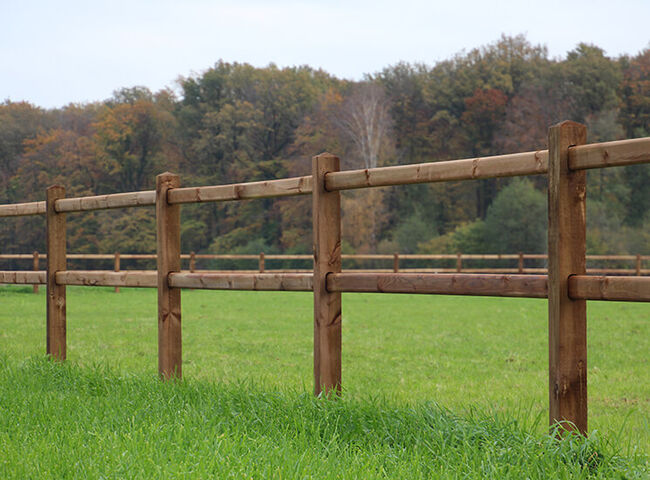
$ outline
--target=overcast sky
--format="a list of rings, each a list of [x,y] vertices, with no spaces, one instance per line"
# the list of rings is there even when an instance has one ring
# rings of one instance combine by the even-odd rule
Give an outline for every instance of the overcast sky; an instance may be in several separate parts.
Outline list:
[[[444,2],[411,0],[387,1],[325,1],[113,0],[0,0],[0,100],[26,100],[44,107],[58,107],[68,103],[104,100],[117,88],[143,85],[155,90],[174,85],[178,77],[202,72],[219,60],[245,62],[261,67],[273,62],[280,66],[307,65],[325,70],[340,77],[357,79],[400,61],[433,63],[450,57],[456,53],[493,42],[503,33],[510,35],[525,34],[530,42],[546,44],[552,57],[562,57],[579,42],[593,43],[604,49],[609,56],[637,53],[650,44],[650,0],[551,0],[539,1],[515,0],[490,0]]]

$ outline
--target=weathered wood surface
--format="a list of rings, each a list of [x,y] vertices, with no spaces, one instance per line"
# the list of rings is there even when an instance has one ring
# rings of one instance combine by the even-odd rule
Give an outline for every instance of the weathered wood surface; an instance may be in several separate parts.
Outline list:
[[[616,277],[572,275],[569,279],[569,296],[574,299],[619,301],[650,302],[650,278],[646,277]]]
[[[313,274],[307,273],[298,274],[272,273],[170,273],[169,278],[170,286],[177,288],[207,289],[222,290],[280,291],[312,291]]]
[[[31,285],[46,284],[47,278],[46,271],[0,271],[0,284],[33,284]]]
[[[67,270],[66,251],[66,216],[55,211],[55,202],[65,196],[65,188],[57,185],[48,188],[46,192],[46,228],[47,264],[46,283],[47,287],[46,306],[46,353],[55,359],[62,361],[66,359],[67,350],[66,345],[66,287],[56,283],[55,272]]]
[[[170,204],[215,202],[241,200],[249,199],[291,196],[309,194],[312,190],[312,176],[304,176],[291,178],[226,185],[197,187],[179,188],[171,192],[168,199]]]
[[[331,274],[327,276],[327,289],[332,292],[404,293],[415,294],[473,295],[478,296],[518,297],[547,298],[547,281],[545,275],[504,275],[482,274],[437,274],[393,273],[345,273]]]
[[[117,252],[114,255],[114,270],[115,272],[119,272],[121,268],[120,267],[120,254],[121,253]],[[119,293],[121,291],[120,290],[119,286],[115,286],[115,290],[114,288],[115,293]]]
[[[586,172],[569,170],[569,148],[574,145],[583,145],[586,141],[586,127],[574,122],[564,122],[549,128],[548,217],[548,244],[549,346],[549,387],[550,423],[565,422],[565,427],[583,433],[587,433],[587,347],[586,324],[586,300],[572,299],[569,295],[569,276],[586,274]]]
[[[41,201],[39,202],[34,202],[15,204],[0,205],[0,217],[23,216],[46,214],[46,202]]]
[[[75,270],[57,272],[56,277],[57,284],[63,285],[102,286],[157,288],[157,271],[122,271],[118,272],[110,271],[95,271]]]
[[[157,276],[158,298],[158,361],[159,373],[163,379],[182,378],[182,339],[181,316],[181,290],[170,286],[168,280],[170,273],[181,271],[180,248],[180,205],[171,205],[168,201],[170,190],[180,187],[180,180],[178,176],[170,173],[164,173],[156,176],[156,212],[157,234]]]
[[[547,172],[548,153],[545,149],[540,151],[520,153],[487,157],[397,166],[329,173],[326,177],[326,187],[328,191],[407,184],[428,183],[526,175],[543,174]]]
[[[33,252],[32,271],[36,272],[40,271],[40,262],[39,253],[36,251]],[[38,295],[39,291],[39,283],[41,283],[42,282],[38,282],[33,284],[33,293]]]
[[[57,212],[73,212],[132,207],[150,206],[155,205],[156,191],[141,191],[139,192],[131,192],[102,195],[62,199],[56,202],[55,206]]]
[[[650,163],[650,137],[633,139],[576,146],[569,148],[569,168],[573,170],[578,170],[628,165]]]
[[[313,282],[314,304],[314,374],[315,394],[341,393],[341,292],[329,291],[327,287],[327,276],[341,272],[341,212],[339,192],[326,190],[325,185],[326,176],[340,169],[340,162],[338,157],[325,153],[313,158],[312,164],[313,190],[313,241],[314,263]]]

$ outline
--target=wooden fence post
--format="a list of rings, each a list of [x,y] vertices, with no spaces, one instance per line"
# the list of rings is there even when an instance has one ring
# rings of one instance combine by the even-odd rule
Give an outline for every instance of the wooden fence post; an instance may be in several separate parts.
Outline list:
[[[265,256],[264,252],[260,252],[259,259],[259,271],[260,273],[264,273],[265,269]]]
[[[518,261],[518,273],[523,274],[524,270],[524,256],[522,252],[519,252]]]
[[[341,292],[328,292],[326,282],[328,273],[339,273],[341,269],[341,224],[340,193],[336,191],[330,192],[325,189],[325,177],[327,173],[341,170],[339,157],[326,153],[313,157],[312,164],[313,192],[313,233],[314,273],[313,280],[314,302],[314,368],[315,394],[340,394],[341,390]]]
[[[462,270],[462,253],[458,252],[457,255],[456,270],[459,274]]]
[[[167,194],[169,190],[180,186],[180,181],[178,175],[167,172],[156,176],[156,206],[157,240],[158,306],[158,367],[160,376],[164,379],[182,378],[181,295],[181,289],[169,287],[168,277],[171,272],[177,272],[181,271],[180,248],[180,204],[170,205],[167,200]]]
[[[190,254],[190,262],[189,267],[190,273],[194,273],[196,268],[196,263],[195,252],[192,251]]]
[[[39,254],[36,250],[33,253],[33,271],[38,271],[39,269]],[[34,294],[38,294],[39,290],[39,285],[34,283],[33,288],[33,292]]]
[[[46,321],[46,351],[53,359],[61,361],[66,360],[66,285],[57,285],[55,277],[57,271],[67,271],[66,250],[66,218],[64,213],[57,213],[54,207],[56,199],[65,198],[65,188],[57,184],[48,188],[46,192],[46,218],[47,270]]]
[[[115,252],[114,257],[114,270],[115,272],[119,272],[121,267],[120,266],[120,254],[119,252]],[[120,288],[116,286],[114,292],[115,290],[115,294],[120,292]]]
[[[577,123],[566,121],[550,127],[548,141],[549,151],[548,190],[548,293],[549,315],[549,378],[550,424],[558,422],[571,422],[564,427],[586,435],[587,429],[587,354],[586,331],[586,300],[572,300],[568,294],[568,280],[571,275],[586,275],[586,171],[571,171],[568,166],[569,147],[586,143],[586,126]]]
[[[641,275],[641,256],[642,255],[638,254],[636,256],[636,275],[639,276]]]
[[[399,271],[399,253],[395,252],[394,254],[393,263],[393,269],[394,273],[398,273]]]

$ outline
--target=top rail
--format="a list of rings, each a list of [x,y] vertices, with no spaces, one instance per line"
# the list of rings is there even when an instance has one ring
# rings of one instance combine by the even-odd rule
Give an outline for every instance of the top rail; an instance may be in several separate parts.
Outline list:
[[[155,191],[141,191],[137,192],[131,192],[73,198],[58,199],[55,203],[55,209],[58,213],[99,210],[130,207],[151,206],[155,205]]]
[[[173,204],[229,201],[258,198],[269,198],[274,197],[303,195],[312,193],[312,176],[304,176],[273,180],[214,186],[179,188],[170,190],[168,194],[168,203]]]
[[[384,186],[452,181],[541,174],[548,173],[548,150],[535,151],[494,156],[357,170],[332,172],[325,176],[326,189],[331,191]],[[302,195],[312,193],[312,176],[303,176],[282,179],[224,185],[170,189],[168,200],[170,204],[214,202]],[[577,146],[569,148],[569,168],[579,170],[650,163],[650,137]],[[155,191],[141,191],[92,196],[58,199],[55,204],[55,209],[58,213],[155,205]],[[46,208],[45,201],[18,204],[0,205],[0,217],[35,215],[45,214]]]
[[[548,149],[538,151],[456,160],[337,172],[332,172],[326,176],[326,189],[331,190],[339,190],[407,184],[430,183],[476,179],[543,174],[548,173]],[[574,170],[580,170],[650,163],[650,137],[643,138],[600,143],[571,147],[569,151],[569,167]]]
[[[643,138],[624,140],[583,145],[569,148],[569,167],[574,170],[584,170],[588,169],[630,165],[646,163],[650,163],[650,137]]]
[[[325,178],[326,187],[328,191],[407,184],[429,183],[498,177],[531,175],[548,173],[548,150],[537,151],[469,159],[456,160],[358,170],[345,171],[328,173]]]
[[[46,210],[46,205],[45,201],[40,201],[38,202],[34,202],[14,204],[0,205],[0,217],[22,216],[37,215],[45,214]]]

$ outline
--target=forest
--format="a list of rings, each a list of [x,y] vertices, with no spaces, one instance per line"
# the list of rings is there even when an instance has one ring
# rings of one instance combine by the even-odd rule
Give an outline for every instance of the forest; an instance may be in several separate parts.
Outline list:
[[[0,104],[0,204],[42,200],[49,184],[65,185],[68,197],[153,189],[156,175],[168,170],[180,174],[182,186],[215,185],[310,174],[311,157],[326,150],[341,157],[342,170],[435,161],[544,149],[549,125],[568,119],[587,124],[590,142],[650,136],[650,47],[634,55],[609,58],[597,45],[579,44],[563,58],[550,58],[545,46],[531,44],[524,36],[503,36],[497,41],[431,65],[398,63],[357,81],[345,80],[308,66],[281,68],[271,64],[264,68],[220,61],[201,73],[179,78],[175,87],[155,92],[139,86],[119,89],[107,100],[52,109],[7,100]],[[542,253],[546,251],[546,177],[534,177],[423,185],[345,192],[342,196],[344,253],[517,253]],[[184,206],[182,210],[182,251],[209,253],[311,253],[311,201],[310,197]],[[592,171],[588,172],[588,254],[650,254],[650,165]],[[81,253],[114,252],[150,253],[156,250],[153,208],[68,215],[68,251]],[[0,221],[0,253],[25,253],[45,250],[44,218],[25,217]]]

